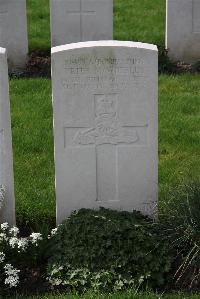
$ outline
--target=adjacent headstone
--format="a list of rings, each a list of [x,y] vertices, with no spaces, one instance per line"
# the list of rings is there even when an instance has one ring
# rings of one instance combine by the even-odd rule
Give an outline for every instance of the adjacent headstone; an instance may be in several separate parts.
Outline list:
[[[113,0],[51,0],[51,26],[52,42],[52,46],[57,46],[65,44],[86,41],[107,40],[112,39],[113,33]]]
[[[27,25],[26,8],[26,0],[0,0],[0,46],[8,49],[7,50],[9,68],[12,70],[17,70],[25,67],[28,51]]]
[[[12,148],[11,126],[10,113],[9,94],[8,83],[8,72],[7,61],[6,50],[0,47],[0,186],[3,186],[5,190],[5,197],[3,201],[2,207],[0,209],[0,223],[5,222],[9,222],[9,224],[15,224],[15,210],[14,187],[13,167]]]
[[[151,216],[157,200],[157,128],[158,124],[157,115],[157,74],[158,70],[157,59],[157,47],[153,45],[131,42],[109,41],[98,41],[73,44],[52,48],[52,70],[54,126],[56,176],[57,218],[58,224],[73,211],[82,208],[97,208],[101,206],[108,208],[131,211],[135,209]]]
[[[167,11],[166,34],[166,48],[168,49],[170,58],[175,61],[183,61],[187,63],[193,63],[200,60],[200,0],[167,0]]]

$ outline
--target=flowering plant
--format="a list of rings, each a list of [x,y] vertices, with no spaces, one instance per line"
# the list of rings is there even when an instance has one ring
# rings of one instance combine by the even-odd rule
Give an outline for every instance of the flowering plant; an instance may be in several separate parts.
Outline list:
[[[86,290],[91,290],[95,292],[115,291],[120,291],[129,288],[138,288],[142,284],[144,280],[148,278],[149,274],[145,277],[141,275],[138,279],[131,277],[124,277],[118,273],[113,269],[107,270],[91,271],[87,268],[80,268],[74,267],[69,264],[61,265],[57,264],[53,264],[48,269],[48,275],[47,279],[53,289],[60,288],[66,288],[72,291],[75,290],[82,293],[88,291]]]
[[[37,259],[38,250],[39,246],[43,240],[43,237],[41,233],[32,233],[27,237],[19,237],[19,230],[16,226],[9,227],[8,223],[2,223],[0,226],[0,285],[5,288],[16,288],[20,284],[20,280],[23,281],[26,274],[28,267],[33,268],[34,263]]]

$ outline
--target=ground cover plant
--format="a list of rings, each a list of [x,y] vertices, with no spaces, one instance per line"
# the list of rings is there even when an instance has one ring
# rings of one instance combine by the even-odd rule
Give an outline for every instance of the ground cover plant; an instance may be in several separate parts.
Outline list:
[[[49,282],[54,286],[63,286],[74,289],[81,292],[91,289],[95,291],[115,291],[143,285],[151,287],[158,288],[166,282],[165,276],[169,271],[171,267],[172,258],[170,254],[168,239],[164,237],[158,224],[157,225],[151,220],[146,218],[137,212],[130,213],[113,211],[102,208],[100,211],[86,210],[81,210],[70,217],[59,227],[56,234],[52,239],[52,255],[49,261]]]
[[[89,290],[106,293],[125,290],[129,288],[151,287],[158,288],[167,282],[166,275],[171,270],[172,257],[168,240],[161,233],[160,226],[138,212],[121,212],[103,209],[99,211],[87,210],[82,210],[73,214],[62,224],[48,234],[32,233],[26,237],[21,236],[18,227],[11,227],[6,223],[1,224],[0,229],[0,293],[8,294],[16,291],[20,292],[60,290],[65,290],[82,294]]]
[[[150,292],[140,293],[142,292],[134,291],[135,290],[130,291],[121,293],[121,292],[105,295],[101,294],[97,294],[89,293],[83,296],[68,294],[48,294],[39,296],[19,296],[21,295],[14,297],[17,299],[81,299],[79,298],[86,299],[200,299],[200,295],[196,294],[192,294],[194,295],[180,293],[176,294],[154,294]]]
[[[83,294],[88,291],[107,293],[130,289],[145,290],[150,288],[160,292],[179,289],[190,291],[199,290],[200,282],[200,264],[199,260],[200,244],[199,212],[200,200],[200,186],[198,182],[175,191],[170,199],[171,209],[168,208],[169,216],[165,213],[158,222],[143,216],[138,212],[121,212],[109,210],[103,208],[98,211],[83,209],[72,214],[65,222],[48,233],[32,233],[24,238],[17,227],[9,227],[7,223],[0,224],[0,293],[13,294],[15,290],[19,293],[32,291],[37,292],[55,290]]]
[[[139,290],[150,288],[161,291],[169,286],[174,287],[174,283],[170,278],[169,273],[174,271],[173,265],[176,261],[176,247],[183,253],[183,247],[181,243],[172,245],[173,238],[168,238],[168,234],[163,233],[164,226],[162,222],[155,222],[143,216],[138,212],[120,212],[103,209],[99,211],[81,210],[71,215],[63,224],[52,230],[50,234],[32,233],[26,237],[21,236],[18,227],[9,227],[7,223],[0,224],[0,293],[4,295],[15,292],[46,291],[55,290],[73,292],[83,294],[89,290],[97,293],[101,292],[107,293],[125,290],[130,288]],[[176,236],[175,240],[179,240],[183,234],[183,229],[175,230],[174,223],[180,226],[180,222],[176,221],[169,227]],[[188,239],[192,244],[188,244],[188,252],[198,239],[193,232]],[[197,258],[190,267],[195,268],[194,276],[200,268]],[[197,207],[192,200],[197,197],[192,196],[190,209]],[[183,196],[183,207],[187,202],[187,197]],[[185,257],[183,256],[182,260],[185,265]],[[197,282],[199,283],[199,277],[195,277]]]

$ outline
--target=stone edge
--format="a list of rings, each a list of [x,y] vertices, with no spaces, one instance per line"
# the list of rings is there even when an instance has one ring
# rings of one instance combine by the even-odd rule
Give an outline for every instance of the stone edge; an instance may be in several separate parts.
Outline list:
[[[127,41],[117,41],[115,40],[107,41],[101,40],[103,41],[93,41],[85,42],[73,43],[59,46],[51,48],[51,54],[53,54],[65,51],[78,49],[83,48],[102,47],[122,47],[133,48],[144,49],[154,51],[158,51],[158,49],[156,45],[146,43]]]

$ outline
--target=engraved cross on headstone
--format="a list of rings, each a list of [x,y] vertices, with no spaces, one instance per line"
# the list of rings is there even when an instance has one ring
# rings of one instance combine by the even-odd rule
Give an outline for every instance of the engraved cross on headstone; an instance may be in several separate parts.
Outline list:
[[[77,129],[77,132],[73,138],[71,146],[92,146],[95,148],[96,162],[96,180],[97,190],[96,201],[119,201],[118,192],[118,162],[119,146],[127,146],[139,142],[141,137],[138,131],[139,128],[146,130],[148,126],[147,124],[135,125],[122,125],[118,117],[118,94],[98,94],[94,96],[94,126],[91,128],[87,128],[72,126],[65,126],[65,130],[72,128]]]
[[[5,25],[6,19],[5,19],[8,13],[8,12],[7,8],[1,7],[0,5],[0,43],[3,43],[4,42],[3,38],[4,40],[4,36],[3,31],[5,27]]]
[[[72,15],[77,15],[79,16],[80,28],[80,38],[81,40],[79,41],[83,41],[83,17],[86,16],[95,15],[96,13],[96,11],[90,10],[85,10],[83,7],[82,0],[78,0],[80,1],[79,4],[79,9],[77,10],[67,10],[67,14]]]

